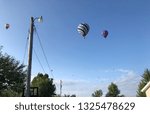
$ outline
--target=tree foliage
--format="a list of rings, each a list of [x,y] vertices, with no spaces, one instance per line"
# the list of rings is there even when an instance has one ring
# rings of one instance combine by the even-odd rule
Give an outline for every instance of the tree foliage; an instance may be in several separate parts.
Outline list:
[[[101,90],[96,90],[93,94],[92,92],[92,97],[101,97],[103,94],[102,90],[100,89]]]
[[[55,95],[57,94],[55,94],[56,88],[54,83],[53,85],[53,79],[51,78],[49,78],[48,74],[44,74],[44,75],[41,73],[37,73],[39,74],[35,77],[34,78],[32,81],[31,85],[33,86],[31,87],[38,87],[39,91],[39,97],[51,97]]]
[[[22,93],[25,83],[24,85],[26,75],[26,71],[24,70],[25,66],[18,61],[14,59],[14,58],[7,54],[2,54],[1,49],[0,50],[0,96],[21,96],[21,91]]]
[[[142,77],[142,78],[138,86],[137,95],[137,97],[146,97],[146,96],[145,92],[141,92],[141,91],[144,87],[150,80],[150,70],[146,69],[143,74]]]
[[[120,90],[119,90],[117,85],[113,83],[111,83],[108,87],[108,93],[107,91],[106,97],[123,97],[125,95],[120,95]]]

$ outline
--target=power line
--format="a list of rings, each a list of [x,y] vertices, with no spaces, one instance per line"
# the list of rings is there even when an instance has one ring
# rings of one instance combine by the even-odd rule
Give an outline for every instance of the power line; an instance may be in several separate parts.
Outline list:
[[[24,64],[25,59],[27,50],[28,43],[29,37],[27,37],[26,41],[24,54],[22,63]],[[44,73],[45,73],[44,67],[43,67],[39,58],[34,48],[33,47],[34,53],[35,55]],[[28,31],[28,33],[29,33],[29,32]]]
[[[51,68],[51,75],[54,80],[53,70]]]
[[[39,36],[37,31],[35,26],[35,32],[38,38],[42,51],[45,59],[50,72],[52,73],[52,69],[51,69],[49,64],[48,61],[48,60],[45,53],[44,49],[42,45],[42,43]]]
[[[45,73],[44,67],[43,67],[37,54],[34,48],[33,47],[34,53],[43,71]]]
[[[27,37],[25,46],[23,59],[22,63],[24,64],[25,59],[27,50],[28,40],[30,38]]]

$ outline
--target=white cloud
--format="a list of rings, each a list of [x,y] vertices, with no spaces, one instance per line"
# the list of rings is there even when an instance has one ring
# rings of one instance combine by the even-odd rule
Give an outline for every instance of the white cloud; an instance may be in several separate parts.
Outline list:
[[[119,72],[122,72],[121,77],[114,81],[114,84],[115,82],[118,86],[118,88],[122,91],[120,92],[126,96],[130,96],[128,97],[132,96],[136,96],[136,93],[138,85],[140,80],[140,76],[136,73],[133,71],[132,70],[118,69]]]
[[[76,94],[77,96],[86,97],[90,97],[93,92],[98,89],[102,89],[104,95],[104,97],[107,92],[108,85],[112,82],[116,83],[118,87],[121,91],[121,94],[125,94],[124,95],[129,97],[132,96],[136,96],[136,93],[138,85],[140,80],[140,76],[135,72],[132,70],[123,69],[119,68],[121,69],[105,70],[105,75],[107,75],[107,72],[109,76],[105,76],[97,78],[97,81],[89,80],[91,81],[84,79],[86,80],[73,80],[69,79],[67,80],[63,80],[63,84],[62,91],[63,94]],[[57,91],[58,94],[59,92],[60,84],[60,80],[54,80],[56,85]],[[114,74],[119,76],[111,77],[110,76],[110,72],[113,73],[115,72],[117,74]]]
[[[71,94],[69,95],[74,94],[76,94],[78,96],[87,96],[88,89],[87,88],[90,82],[86,80],[63,80],[62,83],[62,94]],[[57,90],[56,92],[59,93],[60,92],[59,87],[60,89],[60,80],[56,80],[55,82]]]
[[[132,73],[130,72],[134,73],[133,72],[132,70],[123,69],[119,68],[121,69],[117,69],[114,71],[125,73]]]

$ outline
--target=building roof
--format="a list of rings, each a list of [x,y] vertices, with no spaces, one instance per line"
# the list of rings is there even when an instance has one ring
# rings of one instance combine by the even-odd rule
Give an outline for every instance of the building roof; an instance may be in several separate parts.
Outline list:
[[[150,87],[150,80],[144,87],[141,91],[142,92],[148,91],[146,90],[149,89]]]

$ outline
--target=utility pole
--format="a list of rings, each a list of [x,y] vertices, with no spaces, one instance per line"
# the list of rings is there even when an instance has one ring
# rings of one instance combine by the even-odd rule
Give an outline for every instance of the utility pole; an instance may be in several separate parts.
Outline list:
[[[28,53],[28,58],[27,73],[27,79],[25,80],[27,80],[26,84],[25,97],[30,97],[30,87],[31,75],[32,61],[32,56],[33,42],[33,38],[34,24],[34,19],[35,18],[31,17],[30,28],[29,40]]]
[[[60,98],[62,95],[62,80],[60,80]]]

